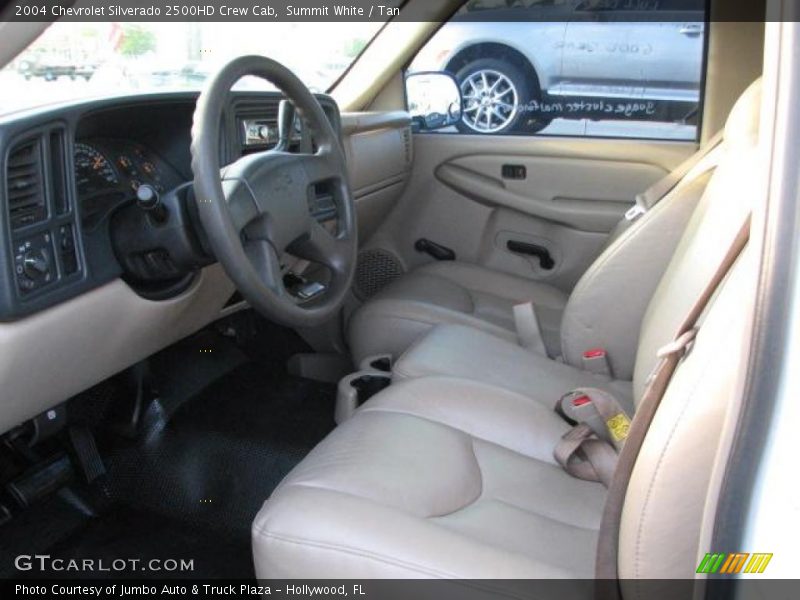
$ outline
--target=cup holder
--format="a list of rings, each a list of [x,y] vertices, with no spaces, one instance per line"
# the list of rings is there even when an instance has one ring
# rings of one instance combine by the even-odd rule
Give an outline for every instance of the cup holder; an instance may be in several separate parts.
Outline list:
[[[370,398],[390,385],[391,381],[389,377],[382,375],[370,375],[363,375],[351,381],[350,384],[357,392],[357,406],[361,406]]]
[[[391,373],[374,370],[365,370],[354,373],[343,378],[338,385],[337,398],[335,412],[335,422],[340,424],[349,418],[358,407],[362,405],[373,396],[388,387],[391,383]]]

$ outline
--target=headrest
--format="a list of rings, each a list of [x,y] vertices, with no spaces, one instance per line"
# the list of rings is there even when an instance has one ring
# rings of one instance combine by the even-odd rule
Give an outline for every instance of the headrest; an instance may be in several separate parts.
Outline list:
[[[726,122],[724,137],[726,145],[730,147],[740,145],[755,146],[758,141],[762,86],[762,81],[759,77],[745,91],[736,102]]]

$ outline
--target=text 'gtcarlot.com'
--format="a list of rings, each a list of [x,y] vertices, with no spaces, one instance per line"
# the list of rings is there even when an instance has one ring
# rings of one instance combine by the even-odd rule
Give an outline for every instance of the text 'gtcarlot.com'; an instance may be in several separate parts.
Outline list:
[[[194,571],[194,559],[158,559],[120,558],[110,560],[85,558],[79,559],[54,558],[49,555],[20,555],[15,558],[14,564],[17,570],[24,571],[63,572],[67,573],[84,572],[124,572],[128,571],[175,572],[189,572]]]

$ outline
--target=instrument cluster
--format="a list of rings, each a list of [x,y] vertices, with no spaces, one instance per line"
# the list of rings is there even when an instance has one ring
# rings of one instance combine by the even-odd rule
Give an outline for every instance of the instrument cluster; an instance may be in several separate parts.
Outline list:
[[[90,229],[98,225],[119,205],[135,198],[138,188],[144,184],[149,185],[160,194],[181,184],[181,179],[173,168],[157,154],[142,144],[126,140],[92,140],[80,140],[74,146],[74,160],[76,175],[77,191],[84,227]]]

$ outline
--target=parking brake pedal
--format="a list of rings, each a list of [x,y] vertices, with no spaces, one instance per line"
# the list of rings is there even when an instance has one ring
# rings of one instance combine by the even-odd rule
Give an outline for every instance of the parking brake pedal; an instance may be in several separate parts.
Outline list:
[[[67,484],[71,479],[73,472],[69,458],[62,454],[43,464],[35,466],[10,483],[6,487],[8,493],[23,507],[29,507],[38,500],[58,490]]]

